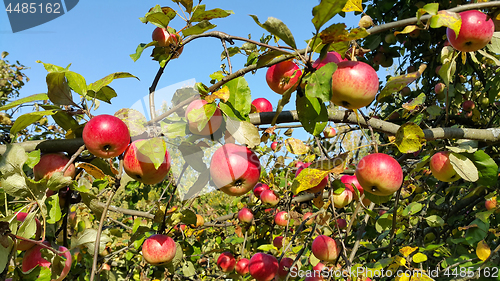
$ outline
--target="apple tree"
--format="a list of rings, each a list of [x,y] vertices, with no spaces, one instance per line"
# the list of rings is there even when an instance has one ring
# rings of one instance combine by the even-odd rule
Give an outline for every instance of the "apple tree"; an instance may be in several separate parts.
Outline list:
[[[150,120],[133,108],[96,116],[92,113],[101,101],[109,103],[119,95],[110,85],[116,79],[138,77],[126,72],[112,73],[92,83],[68,68],[40,62],[47,71],[47,93],[2,102],[1,111],[8,111],[20,106],[33,106],[33,112],[20,115],[2,113],[11,139],[2,140],[0,166],[0,280],[194,280],[499,280],[500,218],[496,197],[499,191],[500,84],[496,74],[499,68],[498,2],[467,3],[453,0],[428,3],[413,1],[372,1],[322,0],[312,9],[312,38],[296,38],[284,22],[271,16],[264,22],[256,16],[250,16],[266,33],[259,41],[218,31],[210,20],[231,17],[232,11],[186,0],[178,0],[151,8],[139,21],[152,25],[152,42],[140,43],[130,59],[143,59],[148,50],[158,71],[150,88]],[[182,50],[195,40],[207,40],[220,39],[223,64],[220,70],[206,75],[212,82],[176,90],[171,105],[157,112],[153,96],[159,81],[168,72],[171,59],[183,60]],[[258,71],[266,73],[266,85],[282,99],[274,106],[254,92],[244,76]],[[359,26],[351,28],[331,19],[336,15],[359,17]],[[23,74],[2,65],[2,70],[21,82]],[[170,27],[171,21],[182,13],[186,26]],[[240,66],[233,64],[235,56],[245,56],[246,63]],[[21,85],[8,82],[15,94]],[[295,99],[294,110],[283,110]],[[49,127],[47,116],[55,122]],[[306,133],[298,135],[298,126]]]

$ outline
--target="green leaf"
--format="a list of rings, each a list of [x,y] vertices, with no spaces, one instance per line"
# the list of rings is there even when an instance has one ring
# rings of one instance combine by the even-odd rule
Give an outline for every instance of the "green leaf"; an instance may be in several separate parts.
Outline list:
[[[15,121],[10,131],[11,135],[15,135],[18,132],[24,129],[28,126],[38,121],[43,117],[48,115],[52,115],[56,114],[59,110],[48,110],[46,111],[37,111],[24,114],[18,117]]]
[[[390,201],[393,195],[383,196],[375,195],[371,193],[367,192],[365,192],[365,197],[369,199],[372,202],[376,204],[382,204]]]
[[[377,101],[380,101],[379,102],[386,97],[388,97],[392,95],[392,94],[400,91],[405,87],[411,83],[416,80],[421,76],[421,72],[412,72],[414,73],[410,73],[394,77],[389,78],[389,79],[379,95],[378,94]]]
[[[72,130],[74,130],[81,126],[73,117],[73,116],[66,111],[65,110],[61,110],[59,106],[52,105],[46,104],[48,105],[40,105],[43,109],[48,110],[57,110],[56,114],[52,115],[52,117],[57,124],[62,128],[67,131]]]
[[[48,216],[47,223],[52,224],[54,224],[60,220],[62,215],[59,203],[59,195],[57,194],[51,195],[53,196],[48,197],[46,201],[45,201],[47,209]]]
[[[262,244],[264,245],[260,245],[257,249],[261,251],[267,252],[273,250],[279,250],[276,247],[271,244]]]
[[[465,241],[469,245],[473,245],[477,244],[481,240],[485,239],[489,232],[489,223],[483,222],[483,221],[479,219],[475,219],[475,220],[471,222],[468,226],[468,228],[465,235]]]
[[[192,211],[188,209],[186,209],[181,212],[183,216],[180,221],[187,225],[193,224],[195,225],[197,221],[197,219],[196,214]]]
[[[203,20],[197,24],[181,31],[184,37],[201,34],[207,31],[216,27],[217,26],[211,23],[207,20]]]
[[[375,224],[375,228],[377,231],[377,232],[381,233],[392,228],[392,223],[393,215],[388,213],[385,213],[378,218]]]
[[[19,145],[15,145],[7,144],[6,146],[6,150],[2,156],[0,162],[0,171],[4,176],[13,173],[17,171],[20,172],[24,164],[28,159],[28,158],[23,147]]]
[[[92,97],[105,102],[111,104],[111,99],[117,96],[117,95],[114,89],[109,86],[104,86],[96,93],[93,91],[88,91],[88,96]]]
[[[193,0],[171,0],[176,3],[180,3],[185,9],[187,13],[191,13],[192,12],[193,4]]]
[[[33,212],[29,213],[21,224],[16,234],[24,238],[30,239],[35,236],[35,235],[37,228],[35,217],[36,216],[36,212]]]
[[[51,64],[41,62],[40,60],[35,61],[38,63],[42,63],[43,64],[45,69],[50,73],[55,72],[63,72],[68,70],[71,64],[69,65],[65,68]]]
[[[136,52],[133,54],[131,54],[129,55],[134,62],[138,60],[142,54],[143,50],[151,46],[155,46],[155,42],[154,41],[147,44],[142,43],[138,45],[137,49],[136,47]]]
[[[46,81],[48,88],[48,97],[54,104],[59,105],[76,105],[72,99],[72,95],[71,90],[66,79],[64,72],[53,72],[46,75]]]
[[[186,261],[182,266],[182,270],[183,276],[188,277],[194,276],[196,274],[196,270],[192,262],[190,261]]]
[[[161,124],[162,132],[166,137],[171,138],[181,137],[186,136],[186,122],[173,122],[171,123],[163,123]]]
[[[315,136],[317,136],[323,131],[326,126],[328,122],[328,111],[324,103],[319,100],[320,99],[315,97],[301,96],[296,96],[296,104],[297,112],[300,121],[306,131]]]
[[[250,148],[257,146],[260,142],[260,137],[259,132],[256,126],[251,123],[247,121],[242,121],[238,120],[228,117],[226,120],[226,128],[227,130],[235,140],[241,144],[246,144]]]
[[[25,164],[32,169],[40,161],[40,157],[41,153],[39,149],[32,151],[27,154],[28,156],[28,157]]]
[[[500,32],[494,32],[493,36],[491,40],[490,44],[487,45],[487,47],[491,52],[496,53],[500,53]]]
[[[137,150],[141,155],[137,157],[144,163],[148,158],[154,165],[156,170],[163,163],[165,162],[165,154],[167,149],[165,141],[161,138],[152,138],[145,140],[141,140],[136,143]],[[147,159],[142,159],[146,157]]]
[[[313,17],[312,22],[316,29],[316,31],[319,31],[321,27],[337,14],[340,13],[348,1],[349,0],[322,0],[318,5],[313,8],[312,13]]]
[[[482,150],[477,150],[473,155],[467,154],[467,158],[471,159],[478,171],[479,178],[477,182],[478,185],[491,186],[496,186],[498,179],[498,166],[494,160],[487,154]]]
[[[410,216],[415,214],[421,211],[423,206],[421,203],[416,202],[412,202],[404,209],[402,215],[405,216]]]
[[[315,97],[320,99],[324,102],[329,102],[331,99],[331,89],[332,77],[333,73],[337,70],[337,65],[334,63],[327,63],[308,77],[302,80],[303,82],[307,82],[305,89],[305,94],[309,97]]]
[[[280,20],[276,18],[272,17],[269,17],[264,24],[261,24],[258,19],[258,17],[254,15],[250,15],[258,25],[273,35],[279,38],[285,42],[286,44],[295,49],[297,48],[296,45],[294,38],[291,32],[287,26]]]
[[[440,227],[444,226],[444,221],[440,216],[434,215],[432,215],[425,218],[429,226],[434,227]]]
[[[183,159],[194,169],[199,172],[203,172],[203,171],[207,170],[207,167],[203,160],[204,154],[203,150],[198,146],[197,145],[186,143],[188,142],[182,142],[178,147],[182,154]]]
[[[274,59],[282,55],[286,54],[286,53],[279,51],[275,50],[271,50],[259,56],[257,63],[257,67],[261,67],[269,63]]]
[[[417,19],[420,20],[421,16],[427,13],[428,13],[431,15],[435,15],[438,13],[439,5],[438,3],[430,3],[417,10]]]
[[[47,183],[47,186],[50,190],[57,191],[64,187],[71,185],[72,185],[73,181],[71,177],[67,176],[64,176],[62,172],[56,172],[52,174]]]
[[[129,130],[131,137],[139,136],[139,135],[143,134],[146,130],[147,119],[142,113],[134,109],[123,108],[115,112],[114,116],[120,118],[127,126]]]
[[[223,110],[226,113],[241,120],[247,120],[246,116],[250,113],[251,107],[251,92],[247,82],[243,77],[239,77],[226,83],[230,93],[230,99],[224,104],[231,106],[235,110],[232,115],[227,112]]]
[[[30,102],[41,100],[48,100],[48,95],[44,93],[39,93],[41,94],[35,94],[12,102],[1,107],[0,106],[0,111],[2,111],[10,109],[18,106],[19,105]]]
[[[488,53],[483,50],[479,49],[481,50],[478,50],[478,54],[479,53],[483,56],[490,59],[498,66],[500,66],[500,60],[494,56]],[[489,45],[490,44],[486,45],[489,46]],[[472,52],[471,54],[473,54]]]
[[[88,228],[83,231],[71,237],[71,249],[81,246],[85,246],[88,250],[88,252],[93,254],[94,253],[97,231],[97,229]],[[112,242],[112,240],[107,233],[107,231],[103,231],[101,234],[99,246],[99,253],[103,252],[108,242]]]
[[[444,10],[441,11],[437,12],[437,15],[433,15],[430,19],[430,26],[433,28],[439,28],[443,26],[447,27],[455,31],[456,36],[458,36],[461,26],[462,23],[460,15],[457,13]]]
[[[104,87],[111,83],[113,80],[123,78],[135,78],[139,80],[137,77],[129,73],[125,72],[117,72],[111,74],[88,85],[88,90],[91,90],[97,93]]]
[[[156,5],[155,7],[151,9],[148,13],[146,13],[145,17],[140,18],[141,22],[146,23],[150,22],[151,23],[156,26],[162,28],[167,28],[168,25],[170,21],[174,18],[175,18],[176,14],[175,10],[169,7],[160,7],[160,5]]]
[[[8,236],[9,246],[6,248],[1,245],[0,246],[0,272],[3,272],[9,261],[9,255],[12,249],[13,244],[14,244],[11,238],[9,237]]]
[[[453,48],[448,46],[448,47],[443,48],[442,51],[441,56],[442,66],[438,72],[439,76],[443,79],[444,83],[448,86],[453,80],[454,75],[456,70],[456,59],[459,55],[459,51],[455,53]],[[455,56],[452,55],[455,54]]]
[[[87,89],[86,81],[85,80],[83,76],[77,73],[70,71],[66,71],[65,74],[66,79],[69,86],[72,90],[81,95],[86,95]]]
[[[188,113],[187,118],[190,123],[197,123],[197,129],[198,131],[202,131],[207,125],[209,121],[212,117],[216,111],[217,107],[214,103],[207,103],[202,106],[202,107],[195,109],[192,110]]]
[[[449,156],[450,163],[451,163],[454,169],[461,178],[467,181],[472,182],[476,182],[479,178],[479,173],[477,168],[471,160],[464,155],[451,152]]]
[[[322,31],[319,35],[321,39],[323,44],[328,44],[336,42],[351,41],[361,39],[367,37],[369,34],[365,28],[354,28],[348,31],[346,25],[342,23],[336,23],[338,24],[333,24],[327,28]]]
[[[28,198],[33,198],[28,190],[25,178],[22,176],[18,174],[14,174],[4,178],[0,179],[0,183],[4,191],[8,194],[15,197]]]
[[[406,123],[401,126],[398,130],[396,134],[396,138],[395,143],[401,153],[411,153],[419,151],[425,142],[425,136],[422,129],[417,125],[413,123]]]
[[[219,8],[214,9],[206,11],[205,10],[205,5],[198,5],[192,16],[190,20],[192,22],[200,22],[205,20],[209,20],[217,18],[224,18],[232,14],[234,14],[233,11],[229,10],[223,10]]]

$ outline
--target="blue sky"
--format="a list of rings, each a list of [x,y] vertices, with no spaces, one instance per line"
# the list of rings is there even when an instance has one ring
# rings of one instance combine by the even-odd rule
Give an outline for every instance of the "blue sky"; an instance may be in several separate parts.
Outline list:
[[[42,64],[36,63],[37,60],[61,66],[72,64],[70,70],[82,74],[86,79],[87,84],[114,72],[128,72],[141,79],[116,79],[110,86],[116,90],[118,97],[112,100],[112,105],[102,103],[96,114],[106,113],[111,114],[121,108],[129,107],[141,98],[146,95],[159,67],[149,56],[152,48],[147,49],[136,63],[128,56],[134,52],[139,43],[147,43],[151,41],[151,34],[155,27],[150,24],[143,24],[139,20],[150,8],[157,4],[179,9],[172,1],[159,1],[94,1],[80,1],[76,7],[64,15],[40,26],[16,33],[12,33],[6,12],[0,12],[0,51],[6,51],[11,54],[6,58],[12,62],[17,60],[31,68],[25,72],[31,80],[21,91],[22,97],[47,91],[45,80],[46,72]],[[252,33],[252,38],[258,40],[266,31],[259,27],[248,14],[255,14],[262,23],[270,16],[281,19],[291,30],[300,49],[306,46],[304,40],[310,38],[314,30],[311,21],[311,10],[319,1],[236,1],[222,0],[220,1],[204,1],[208,9],[219,8],[231,10],[235,13],[227,18],[213,20],[217,30],[244,37]],[[214,38],[197,39],[186,46],[180,58],[170,62],[158,85],[158,89],[189,80],[209,84],[209,74],[219,70],[222,49],[220,41]],[[280,97],[269,89],[265,81],[265,69],[254,75],[250,74],[245,75],[252,91],[252,98],[263,97],[268,98],[275,106]],[[241,54],[231,59],[235,69],[243,67],[244,58]],[[182,19],[176,17],[169,25],[180,30],[184,25]],[[358,16],[346,23],[352,28],[357,25]],[[333,21],[346,22],[338,16]],[[29,112],[30,108],[25,108],[23,113]]]

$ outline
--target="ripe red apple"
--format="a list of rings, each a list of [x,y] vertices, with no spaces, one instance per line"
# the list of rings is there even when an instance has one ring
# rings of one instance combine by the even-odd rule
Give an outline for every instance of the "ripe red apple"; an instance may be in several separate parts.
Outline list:
[[[278,148],[278,144],[280,144],[276,141],[274,141],[271,145],[271,149],[275,152],[279,150]]]
[[[195,120],[191,120],[187,117],[192,110],[197,110],[203,108],[207,103],[205,100],[199,99],[190,103],[186,109],[185,113],[185,117],[189,124],[189,129],[191,133],[198,135],[211,135],[219,129],[221,125],[222,121],[222,114],[219,108],[217,108],[204,127],[199,131],[198,127],[200,120],[207,119],[206,113],[202,109],[197,115]]]
[[[236,261],[232,253],[230,252],[224,252],[218,257],[217,262],[217,264],[221,269],[224,272],[230,272],[234,269],[236,265]]]
[[[293,61],[290,60],[281,62],[270,67],[267,71],[266,75],[266,79],[267,83],[272,90],[277,93],[281,95],[296,84],[302,74],[302,73],[298,66]]]
[[[99,115],[92,118],[85,126],[82,133],[82,137],[85,145],[88,151],[98,157],[105,158],[110,158],[118,156],[124,152],[130,143],[130,134],[127,126],[120,118],[110,115]]]
[[[269,190],[271,188],[267,185],[265,184],[258,182],[253,189],[253,191],[254,195],[258,198],[260,198],[261,193],[265,190]]]
[[[463,52],[472,52],[483,48],[489,43],[493,35],[495,28],[493,21],[485,14],[476,10],[470,10],[459,13],[462,21],[461,28],[457,37],[456,34],[451,28],[447,28],[447,37],[451,45],[456,49]]]
[[[349,188],[345,188],[340,194],[335,194],[335,193],[332,195],[335,208],[343,208],[349,204],[350,204],[353,198],[353,194],[351,190]]]
[[[328,182],[328,176],[325,176],[325,177],[319,184],[314,187],[310,188],[311,189],[306,190],[306,192],[313,193],[317,193],[323,191],[326,186]],[[295,174],[296,178],[304,169],[309,167],[312,164],[310,163],[306,163],[297,168],[296,175]]]
[[[26,272],[32,269],[38,265],[42,267],[49,268],[52,266],[51,262],[43,258],[41,254],[42,246],[36,245],[25,252],[22,262],[22,271]],[[60,256],[65,258],[64,267],[58,279],[54,279],[51,281],[62,281],[66,277],[69,272],[71,268],[72,259],[71,254],[65,246],[59,246],[58,251],[65,252]],[[49,246],[49,242],[44,242],[45,245]]]
[[[253,220],[254,216],[251,210],[250,209],[245,207],[246,208],[242,208],[238,213],[238,218],[240,222],[245,223],[251,223]]]
[[[323,276],[328,274],[328,267],[321,263],[317,263],[313,268],[311,274],[310,272],[310,276],[305,277],[305,281],[322,281],[326,280],[323,277]]]
[[[341,218],[336,220],[336,225],[337,225],[339,229],[343,229],[347,227],[347,221],[344,219]]]
[[[283,246],[284,241],[284,237],[282,236],[278,236],[273,239],[273,246],[274,246],[279,249],[281,249]]]
[[[357,61],[344,61],[337,64],[338,68],[332,76],[332,93],[331,102],[339,106],[349,109],[358,109],[367,106],[374,100],[379,88],[379,82],[377,74],[371,66],[363,62]]]
[[[249,264],[249,271],[252,277],[259,281],[270,281],[276,276],[279,266],[277,259],[273,256],[268,254],[262,253],[255,253],[251,258]]]
[[[225,193],[232,196],[242,196],[255,187],[259,179],[261,170],[261,166],[257,155],[245,146],[228,143],[216,150],[212,157],[210,167],[210,174],[215,186]]]
[[[251,104],[251,113],[271,112],[273,111],[273,109],[272,105],[267,99],[263,98],[258,98],[254,100],[253,100]]]
[[[337,64],[342,61],[347,61],[347,59],[342,59],[341,55],[339,53],[335,52],[328,52],[325,57],[321,60],[319,58],[312,64],[313,68],[318,69],[328,63],[333,62]]]
[[[450,152],[446,151],[442,151],[434,154],[431,158],[430,163],[430,169],[434,177],[439,180],[445,182],[452,182],[461,178],[456,172],[453,167],[449,159]]]
[[[143,154],[138,150],[137,145],[146,140],[136,140],[129,146],[125,152],[124,157],[124,171],[132,178],[136,180],[145,184],[156,184],[160,182],[167,176],[170,169],[171,163],[170,157],[168,151],[165,151],[165,156],[161,165],[156,170],[154,165],[147,155]]]
[[[44,154],[40,157],[40,160],[37,165],[34,166],[33,169],[34,176],[37,181],[43,178],[49,179],[53,173],[57,172],[61,172],[65,166],[69,161],[69,158],[63,153],[50,153]],[[75,173],[75,167],[73,163],[71,163],[65,172],[63,176],[68,176],[74,179]]]
[[[399,189],[403,181],[403,172],[399,163],[389,155],[381,153],[374,153],[366,156],[361,159],[356,169],[355,174],[358,181],[365,191],[380,196],[387,196],[392,194]]]
[[[236,272],[241,275],[246,275],[249,271],[248,264],[249,266],[249,260],[250,259],[242,258],[236,263],[235,268]]]
[[[475,107],[475,105],[474,101],[470,100],[468,100],[463,102],[462,107],[463,110],[468,112],[472,111]]]
[[[363,195],[364,191],[362,187],[359,183],[355,175],[343,175],[340,179],[342,183],[344,183],[349,190],[351,190],[351,191],[353,195],[353,199],[358,200],[358,198],[359,198],[354,190],[353,185],[358,189],[360,195]]]
[[[33,247],[35,244],[31,242],[27,241],[19,240],[17,244],[17,250],[24,251],[29,249]],[[42,229],[40,221],[36,218],[35,219],[36,229],[35,234],[31,237],[27,237],[33,240],[39,240],[41,235]],[[25,212],[20,212],[16,214],[16,219],[20,222],[24,222],[25,218],[29,214]]]
[[[310,212],[306,212],[303,216],[303,221],[307,219],[313,215],[314,214]],[[314,221],[315,218],[312,218],[308,220],[305,224],[306,225],[312,225]]]
[[[260,198],[262,202],[268,205],[272,206],[276,206],[279,202],[280,200],[279,196],[275,191],[271,190],[266,190],[262,191]]]
[[[279,211],[275,216],[275,221],[276,225],[281,226],[287,226],[288,222],[288,218],[289,218],[288,212],[284,211]]]
[[[160,265],[165,264],[171,261],[175,257],[176,249],[176,245],[173,239],[166,235],[158,234],[154,234],[145,240],[142,246],[142,253],[145,260],[149,263],[153,265]]]
[[[485,206],[487,210],[491,210],[496,208],[497,206],[497,202],[496,197],[493,197],[485,201]]]
[[[292,271],[297,272],[297,265],[294,266],[292,270],[292,264],[293,266],[294,259],[287,257],[283,257],[279,263],[279,267],[276,276],[276,280],[285,280],[286,276]]]
[[[312,247],[312,251],[315,257],[323,261],[331,262],[335,261],[338,257],[340,253],[340,245],[337,241],[330,237],[325,235],[320,235],[313,240]]]
[[[336,134],[336,132],[334,128],[332,127],[328,127],[326,128],[325,128],[323,132],[324,138],[333,138]]]
[[[168,47],[173,48],[177,46],[180,42],[182,40],[179,34],[177,33],[169,33],[168,30],[163,28],[158,27],[153,31],[152,36],[152,40],[158,42],[158,46],[163,47]],[[172,56],[172,59],[179,57],[183,50],[182,46],[177,52],[176,54]]]

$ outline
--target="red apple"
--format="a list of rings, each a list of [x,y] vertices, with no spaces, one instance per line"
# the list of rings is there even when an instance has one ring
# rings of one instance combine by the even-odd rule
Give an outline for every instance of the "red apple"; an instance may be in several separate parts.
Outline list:
[[[326,186],[328,182],[328,176],[325,176],[321,182],[317,185],[307,190],[306,191],[310,193],[317,193],[323,191]],[[305,164],[304,164],[297,169],[295,176],[297,177],[304,169],[309,167],[311,164],[312,163],[307,163]]]
[[[323,276],[327,276],[329,274],[328,270],[330,270],[325,265],[321,263],[317,263],[316,266],[314,266],[311,273],[305,279],[305,281],[324,281],[325,279],[324,280]]]
[[[293,266],[294,259],[287,257],[283,257],[279,263],[279,267],[276,275],[276,279],[279,280],[285,280],[287,275],[291,272],[294,271],[296,274],[298,270],[297,265],[295,265],[292,270],[292,264]]]
[[[275,191],[271,190],[266,190],[262,191],[260,198],[262,202],[268,205],[272,206],[276,206],[279,202],[280,200],[279,196]]]
[[[249,264],[249,269],[250,275],[258,281],[269,281],[273,279],[276,275],[278,271],[279,265],[277,259],[273,256],[268,254],[262,253],[256,253],[251,257]]]
[[[179,44],[182,39],[178,33],[169,33],[168,30],[163,28],[158,27],[153,31],[152,36],[152,40],[158,42],[158,46],[163,47],[169,47],[173,49],[174,48]],[[181,47],[177,52],[176,54],[172,56],[172,59],[178,58],[182,52],[183,51],[183,47]]]
[[[366,156],[361,159],[356,169],[355,174],[358,181],[365,191],[380,196],[387,196],[392,194],[401,187],[403,180],[403,172],[399,163],[389,155],[381,153],[374,153]]]
[[[246,275],[249,271],[248,267],[249,263],[249,259],[243,258],[241,258],[236,264],[235,269],[237,273],[243,276],[244,275]]]
[[[364,191],[362,187],[359,183],[355,175],[343,175],[340,179],[342,183],[344,183],[349,190],[353,193],[353,199],[358,200],[359,197],[358,196],[354,190],[353,185],[358,189],[360,195],[363,195]]]
[[[323,132],[324,138],[333,138],[336,134],[336,130],[332,127],[329,127],[325,128]]]
[[[485,14],[476,10],[470,10],[459,13],[462,21],[458,37],[452,29],[447,28],[447,37],[451,45],[456,49],[463,52],[473,52],[483,48],[489,43],[493,35],[495,28],[493,21]]]
[[[253,100],[251,104],[251,113],[271,112],[273,111],[273,109],[272,105],[267,99],[263,98],[258,98],[254,100]]]
[[[288,212],[284,211],[279,211],[275,216],[275,221],[276,225],[281,226],[287,226],[289,217]]]
[[[242,196],[254,188],[260,178],[261,167],[258,156],[245,146],[228,143],[216,150],[212,157],[210,167],[210,174],[215,186],[225,193],[232,196]]]
[[[474,101],[470,100],[468,100],[463,102],[462,107],[463,110],[468,112],[472,111],[475,107],[475,105]]]
[[[284,93],[289,89],[295,85],[298,81],[302,73],[298,66],[293,62],[293,61],[290,60],[281,62],[270,67],[267,71],[266,75],[266,79],[267,83],[272,90],[277,93],[282,95]]]
[[[325,57],[321,60],[319,58],[312,64],[313,68],[318,69],[328,63],[333,62],[337,64],[342,61],[347,61],[347,59],[342,59],[341,55],[339,53],[335,52],[328,52]]]
[[[218,257],[217,262],[217,264],[221,269],[224,272],[230,272],[234,269],[236,265],[236,261],[232,253],[230,252],[224,252]]]
[[[387,212],[386,210],[380,210],[379,212],[379,216],[381,216]]]
[[[282,236],[278,236],[273,239],[273,246],[274,246],[279,249],[281,249],[283,246],[284,241],[284,237]]]
[[[275,152],[279,150],[278,148],[278,144],[280,144],[276,141],[274,141],[271,145],[271,149]]]
[[[37,165],[34,166],[33,169],[34,176],[37,181],[43,178],[49,179],[53,173],[57,172],[61,172],[65,166],[69,161],[69,158],[63,153],[50,153],[44,154],[40,157],[40,160]],[[73,163],[71,163],[65,172],[63,176],[68,176],[74,179],[75,173],[75,167]]]
[[[446,87],[444,83],[437,83],[434,88],[434,90],[436,94],[440,94],[444,93],[444,91]]]
[[[36,245],[25,252],[22,262],[22,271],[27,272],[32,269],[38,265],[42,266],[40,267],[50,268],[52,264],[48,261],[42,257],[41,251],[43,248],[42,246]],[[61,272],[59,278],[55,279],[52,279],[52,281],[62,281],[66,277],[69,272],[71,268],[72,259],[71,254],[67,248],[63,246],[59,246],[58,251],[65,252],[60,256],[65,258],[64,267]],[[49,242],[44,242],[45,245],[49,246]]]
[[[88,151],[98,157],[105,158],[110,158],[118,156],[124,152],[130,143],[130,134],[127,126],[120,118],[110,115],[99,115],[92,118],[85,126],[82,133],[82,137],[85,145]]]
[[[485,206],[487,210],[491,210],[496,208],[497,206],[497,202],[496,197],[493,197],[485,201]]]
[[[377,74],[371,66],[363,62],[357,61],[344,61],[339,63],[338,64],[338,69],[332,74],[332,93],[331,102],[339,106],[349,109],[358,109],[367,106],[374,100],[379,88],[379,82]]]
[[[24,251],[29,249],[33,247],[35,244],[31,242],[27,241],[19,240],[17,246],[17,250]],[[31,237],[27,237],[33,240],[39,240],[41,235],[42,229],[42,227],[40,222],[36,217],[35,219],[36,229],[35,234]],[[20,222],[24,222],[25,218],[29,214],[25,212],[20,212],[16,214],[16,219]]]
[[[337,225],[339,229],[343,229],[347,227],[347,221],[344,219],[341,218],[336,220],[336,225]]]
[[[253,191],[254,195],[258,198],[260,198],[261,193],[265,190],[269,190],[271,188],[267,185],[265,184],[258,182],[253,189]]]
[[[340,194],[335,194],[335,193],[332,195],[335,208],[343,208],[349,204],[350,204],[353,198],[353,194],[351,190],[349,188],[345,188]]]
[[[211,135],[219,129],[221,125],[222,121],[222,114],[219,108],[217,108],[204,127],[199,131],[198,127],[200,120],[206,120],[208,117],[205,112],[206,111],[200,110],[208,103],[204,100],[198,99],[190,103],[186,109],[185,113],[185,117],[189,124],[189,129],[191,133],[198,135]],[[189,113],[193,110],[198,110],[199,112],[194,119],[188,117]]]
[[[338,257],[340,253],[340,245],[337,241],[330,237],[325,235],[320,235],[313,240],[312,247],[312,251],[315,257],[323,261],[331,262],[335,261]]]
[[[154,164],[147,155],[140,152],[137,147],[143,142],[148,140],[136,140],[129,146],[125,152],[124,157],[124,171],[132,178],[136,180],[145,184],[156,184],[162,181],[168,174],[170,170],[171,162],[168,150],[165,151],[165,155],[162,164],[156,170]]]
[[[313,215],[314,214],[310,212],[306,212],[303,216],[303,221],[307,219]],[[307,225],[312,225],[314,221],[315,218],[314,217],[310,219],[304,224]]]
[[[240,222],[245,223],[251,223],[253,220],[254,216],[252,212],[249,208],[242,208],[238,213],[238,218]]]
[[[173,260],[175,256],[176,252],[176,245],[173,239],[166,235],[158,234],[154,234],[145,240],[142,246],[142,253],[145,260],[149,263],[153,265],[160,265],[165,264]]]
[[[436,153],[431,157],[430,163],[430,169],[434,177],[439,180],[445,182],[452,182],[457,180],[461,178],[456,172],[453,167],[449,159],[450,152],[446,151],[443,151]]]

